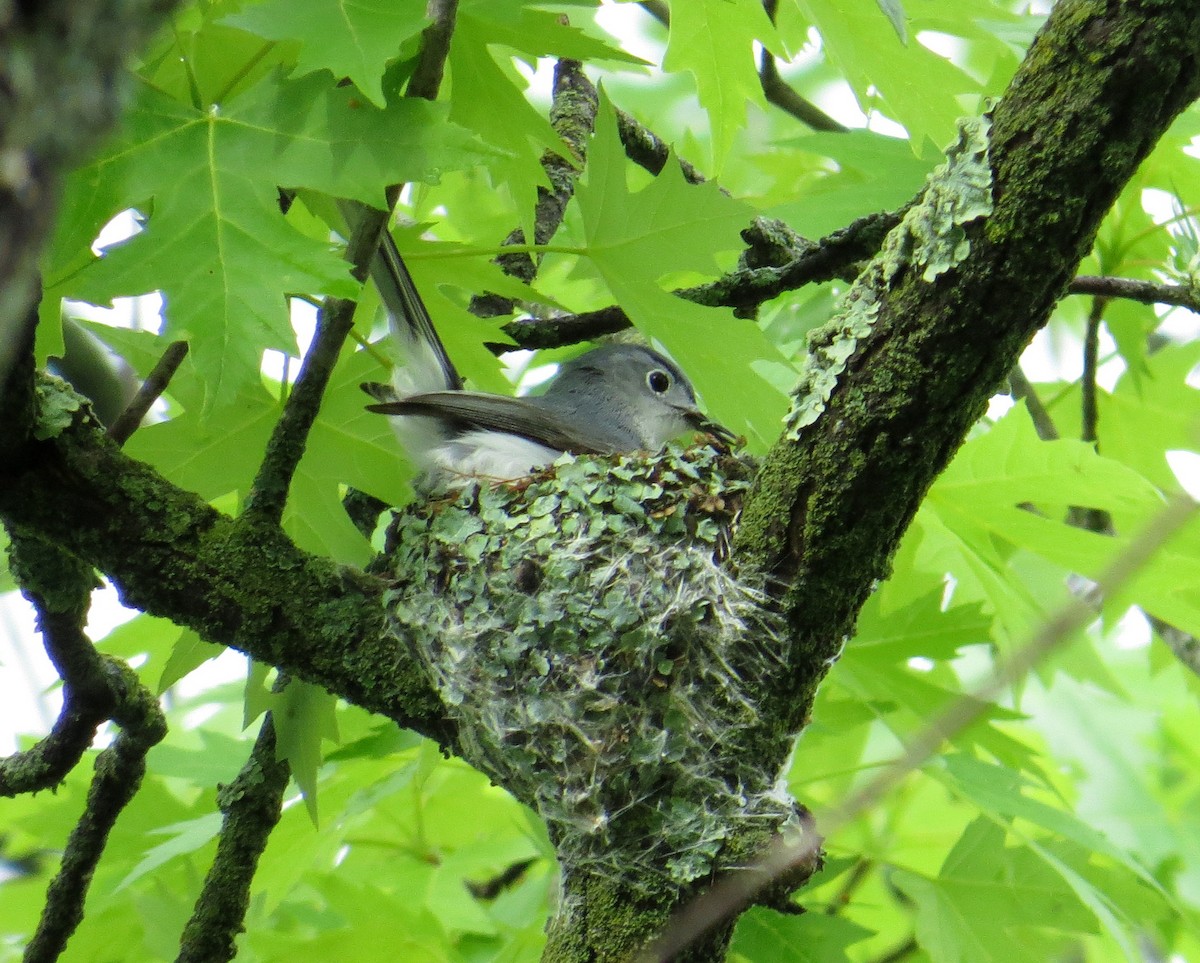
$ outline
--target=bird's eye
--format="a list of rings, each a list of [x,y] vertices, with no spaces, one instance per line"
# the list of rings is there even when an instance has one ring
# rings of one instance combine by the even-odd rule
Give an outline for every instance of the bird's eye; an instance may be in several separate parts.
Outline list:
[[[657,394],[661,394],[667,391],[671,384],[670,376],[665,372],[656,368],[647,374],[647,384],[652,391]]]

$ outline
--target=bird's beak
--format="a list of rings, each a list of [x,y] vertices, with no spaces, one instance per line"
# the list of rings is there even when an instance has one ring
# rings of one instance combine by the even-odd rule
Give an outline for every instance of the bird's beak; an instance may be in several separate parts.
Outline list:
[[[685,413],[685,417],[693,427],[700,431],[713,436],[727,445],[735,445],[739,438],[731,431],[719,423],[709,418],[697,409],[690,409]]]

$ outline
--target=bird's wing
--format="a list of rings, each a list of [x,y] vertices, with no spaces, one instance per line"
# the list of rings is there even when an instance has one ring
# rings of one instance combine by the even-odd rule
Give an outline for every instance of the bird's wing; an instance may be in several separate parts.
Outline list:
[[[584,438],[574,426],[532,400],[464,391],[439,391],[412,395],[405,398],[366,406],[369,411],[389,415],[428,416],[473,427],[519,435],[558,450],[584,454],[611,454],[613,449]]]
[[[435,381],[430,371],[412,372],[413,387],[435,387],[447,390],[460,390],[463,386],[462,379],[448,355],[391,234],[385,230],[371,264],[371,274],[389,316],[389,323],[394,335],[401,339],[403,359],[408,366],[431,367],[440,374]]]

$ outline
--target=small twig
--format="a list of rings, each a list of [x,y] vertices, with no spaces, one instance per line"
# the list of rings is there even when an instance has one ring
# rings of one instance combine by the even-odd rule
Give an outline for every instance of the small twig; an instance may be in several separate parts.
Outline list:
[[[529,868],[537,862],[537,858],[527,858],[513,863],[498,874],[486,880],[475,882],[469,880],[464,883],[471,895],[477,899],[487,901],[496,899],[502,892],[511,887],[521,880]]]
[[[1105,307],[1109,301],[1107,297],[1097,296],[1093,300],[1087,323],[1083,348],[1083,362],[1081,380],[1081,440],[1089,443],[1098,450],[1098,425],[1097,374],[1099,362],[1099,333]],[[1112,517],[1107,511],[1086,506],[1071,506],[1067,523],[1080,528],[1102,534],[1113,534]]]
[[[875,866],[875,861],[866,857],[862,857],[857,860],[848,877],[826,908],[826,914],[831,916],[840,914],[850,902],[852,896],[868,877]]]
[[[1083,347],[1083,360],[1081,382],[1081,440],[1096,445],[1098,440],[1097,374],[1099,350],[1099,331],[1107,298],[1095,297],[1087,322]]]
[[[291,773],[286,761],[276,759],[276,738],[272,718],[268,712],[247,762],[232,783],[219,789],[218,802],[224,817],[216,855],[182,936],[177,963],[216,963],[233,959],[236,952],[235,937],[243,930],[250,897],[250,885],[270,834],[281,816],[283,796]]]
[[[1068,287],[1069,293],[1107,298],[1120,298],[1146,304],[1166,304],[1185,308],[1193,312],[1200,313],[1200,298],[1190,286],[1162,284],[1118,277],[1080,275],[1076,277]]]
[[[1039,438],[1044,441],[1058,440],[1059,433],[1052,419],[1022,369],[1017,364],[1010,372],[1008,377],[1012,397],[1016,400],[1024,400]]]
[[[669,5],[663,0],[642,0],[639,4],[648,14],[664,26],[669,26],[670,20]]]
[[[178,368],[188,353],[189,347],[187,341],[175,341],[168,346],[160,359],[128,405],[108,428],[108,437],[121,447],[140,425],[154,403],[166,389]]]
[[[1196,675],[1200,675],[1200,639],[1193,635],[1168,623],[1157,617],[1147,613],[1149,622],[1178,660],[1182,664]]]
[[[780,75],[776,57],[764,46],[761,51],[759,77],[761,87],[768,102],[781,109],[814,130],[829,132],[846,133],[850,129],[826,114],[809,101],[798,94]],[[763,7],[772,23],[776,21],[778,0],[764,0]]]
[[[658,175],[666,164],[672,149],[655,134],[626,112],[618,109],[617,116],[619,135],[628,158],[652,174]],[[684,177],[688,183],[695,184],[703,183],[706,179],[695,167],[685,160],[677,157]]]
[[[780,75],[776,59],[767,49],[763,48],[760,60],[759,80],[764,94],[768,102],[779,108],[814,130],[826,132],[847,133],[850,129],[834,119],[797,93]]]
[[[946,740],[978,721],[998,694],[1021,679],[1059,645],[1095,617],[1093,608],[1085,600],[1073,599],[1063,606],[1024,647],[1018,650],[980,686],[952,702],[937,718],[915,734],[902,754],[839,807],[816,821],[830,837],[864,813],[872,809],[907,776],[925,764]],[[789,837],[778,838],[758,861],[745,869],[730,873],[682,909],[638,957],[639,963],[666,963],[719,923],[748,905],[762,889],[786,875],[792,868],[813,858],[822,842],[812,830]],[[1193,518],[1198,505],[1185,495],[1176,495],[1159,515],[1134,539],[1095,582],[1100,595],[1110,596],[1139,572],[1159,548]]]

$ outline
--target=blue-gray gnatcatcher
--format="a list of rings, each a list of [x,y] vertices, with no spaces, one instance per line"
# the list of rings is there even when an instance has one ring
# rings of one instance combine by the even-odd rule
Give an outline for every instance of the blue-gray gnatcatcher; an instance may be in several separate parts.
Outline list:
[[[698,408],[693,388],[684,373],[664,355],[639,345],[617,344],[594,349],[563,365],[543,395],[518,398],[463,390],[463,382],[448,356],[390,234],[385,233],[371,269],[403,361],[393,368],[392,385],[365,384],[361,387],[379,402],[366,408],[389,416],[405,450],[426,476],[443,482],[463,475],[505,479],[521,477],[554,461],[561,453],[608,454],[657,449],[688,430],[707,432],[729,442],[734,438],[729,431],[706,417]]]

